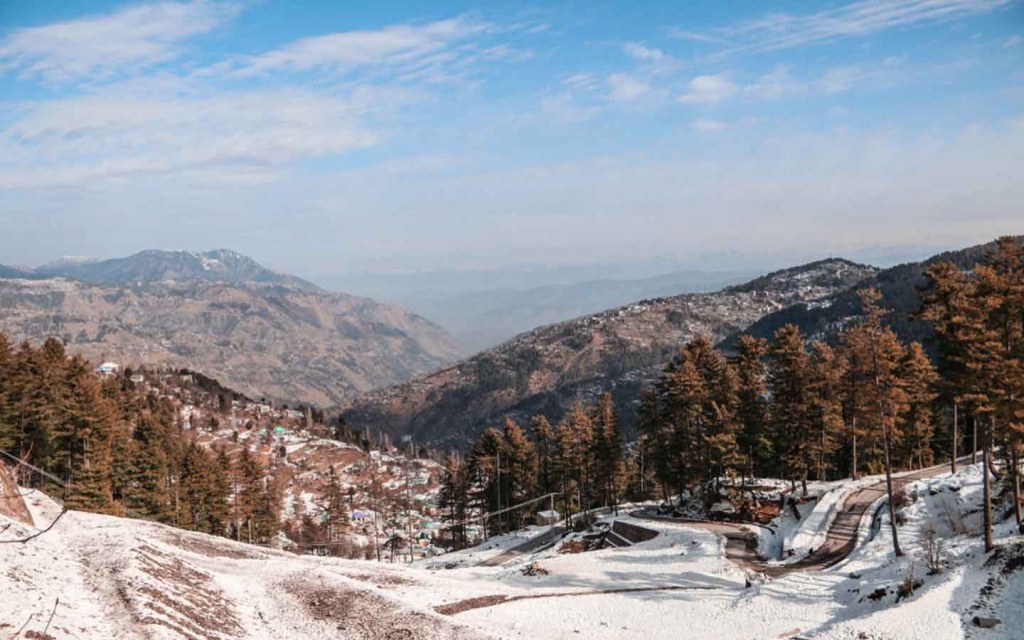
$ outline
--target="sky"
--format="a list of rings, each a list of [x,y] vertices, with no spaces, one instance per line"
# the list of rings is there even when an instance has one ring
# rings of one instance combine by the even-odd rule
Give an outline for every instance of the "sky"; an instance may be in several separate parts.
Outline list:
[[[853,2],[524,2],[313,2],[268,0],[148,2],[0,0],[0,264],[35,265],[60,256],[116,257],[147,248],[202,250],[226,246],[298,275],[362,272],[489,269],[667,260],[690,267],[745,268],[760,261],[957,247],[1024,230],[1024,3],[1011,0],[861,0]]]

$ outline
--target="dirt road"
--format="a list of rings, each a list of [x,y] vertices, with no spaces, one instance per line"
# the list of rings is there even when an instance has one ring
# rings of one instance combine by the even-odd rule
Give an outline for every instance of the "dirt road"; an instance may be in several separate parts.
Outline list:
[[[633,513],[636,517],[683,524],[687,526],[703,528],[726,537],[726,556],[741,567],[772,577],[776,577],[799,571],[817,571],[833,566],[848,556],[854,549],[860,524],[866,512],[875,501],[886,495],[886,485],[884,479],[876,483],[852,492],[845,500],[828,530],[823,544],[806,557],[798,561],[783,565],[770,565],[757,554],[757,536],[745,526],[736,523],[681,519],[654,515],[646,512]],[[949,470],[949,464],[945,463],[913,472],[906,472],[893,476],[894,488],[914,481],[939,475]],[[959,460],[965,462],[969,461],[969,456]]]

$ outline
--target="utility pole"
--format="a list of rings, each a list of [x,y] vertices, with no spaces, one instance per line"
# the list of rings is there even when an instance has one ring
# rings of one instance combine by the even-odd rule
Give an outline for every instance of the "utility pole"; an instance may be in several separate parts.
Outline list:
[[[407,533],[409,540],[409,562],[411,563],[413,559],[413,541],[412,532],[411,509],[411,485],[408,472],[409,460],[406,460],[403,465],[403,469],[405,478],[406,498],[406,517]]]
[[[497,489],[497,504],[499,512],[502,508],[501,491],[501,485],[500,448],[497,453],[496,459]],[[500,512],[498,515],[498,523],[499,535],[503,534],[503,525]]]
[[[952,446],[951,471],[954,475],[957,471],[957,466],[956,462],[957,458],[958,434],[958,402],[954,398],[953,407],[953,421]]]

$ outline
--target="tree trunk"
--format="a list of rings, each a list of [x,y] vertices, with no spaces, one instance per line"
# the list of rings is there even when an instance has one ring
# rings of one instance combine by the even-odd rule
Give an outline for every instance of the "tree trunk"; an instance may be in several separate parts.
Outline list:
[[[823,423],[820,436],[820,445],[818,465],[818,480],[822,483],[825,479],[825,467],[824,460],[825,452],[826,434],[824,425]]]
[[[958,437],[958,403],[954,401],[953,406],[953,420],[952,443],[951,471],[954,475],[957,471],[957,459]]]
[[[1021,492],[1020,469],[1020,442],[1012,442],[1011,447],[1012,481],[1013,489],[1014,509],[1015,519],[1018,527],[1018,531],[1022,533],[1022,513]]]
[[[985,551],[990,552],[994,547],[992,528],[992,523],[991,482],[989,470],[989,448],[987,438],[983,450],[983,473],[984,517],[984,531]]]
[[[852,419],[852,456],[851,477],[855,482],[858,478],[857,442],[857,420],[855,414]]]
[[[971,461],[972,465],[976,463],[976,453],[978,449],[978,420],[977,415],[972,415],[972,421],[973,441],[971,455]]]
[[[899,544],[895,510],[893,499],[892,477],[889,446],[889,436],[887,428],[883,434],[884,457],[888,498],[888,506],[890,518],[890,524],[895,557],[901,557],[903,553]]]

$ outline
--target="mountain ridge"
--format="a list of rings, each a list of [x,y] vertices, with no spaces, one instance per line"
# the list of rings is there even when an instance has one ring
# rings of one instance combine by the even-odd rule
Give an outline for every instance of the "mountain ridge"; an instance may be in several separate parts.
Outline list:
[[[984,259],[995,246],[993,241],[955,250],[945,251],[919,261],[908,262],[881,270],[862,283],[862,287],[875,287],[882,296],[880,304],[887,311],[885,320],[903,341],[919,341],[928,348],[932,347],[933,332],[930,325],[913,317],[920,306],[918,291],[926,283],[924,272],[927,267],[940,262],[950,262],[966,271]],[[736,332],[721,343],[721,347],[731,350],[739,333],[745,333],[763,338],[770,338],[778,328],[789,323],[796,324],[806,336],[833,342],[840,328],[860,314],[860,301],[855,290],[844,290],[835,292],[815,305],[799,303],[766,315],[741,332]],[[1016,241],[1024,244],[1024,236],[1015,236]]]
[[[465,447],[486,425],[498,425],[507,416],[521,421],[538,412],[556,420],[570,404],[610,389],[629,427],[640,388],[653,379],[684,342],[701,334],[718,341],[771,312],[799,301],[814,301],[829,295],[836,286],[852,286],[878,271],[873,267],[842,260],[826,260],[765,275],[757,289],[728,288],[712,293],[687,294],[645,300],[534,329],[444,369],[397,386],[374,391],[344,404],[344,416],[350,424],[385,430],[396,437],[411,435],[417,441],[431,446]]]
[[[323,289],[308,281],[268,269],[251,258],[232,250],[221,248],[202,252],[172,251],[147,249],[125,257],[98,260],[86,259],[67,260],[63,259],[44,264],[31,271],[35,275],[48,277],[61,276],[93,284],[114,285],[135,285],[178,280],[197,280],[211,282],[262,282],[291,285],[305,289],[319,291]]]
[[[453,340],[442,328],[415,314],[371,299],[324,290],[304,280],[266,269],[252,259],[227,249],[197,253],[148,250],[120,259],[68,265],[59,272],[0,271],[0,328],[17,340],[40,341],[53,335],[61,338],[70,350],[96,361],[112,359],[127,364],[165,364],[208,372],[248,395],[334,406],[355,394],[402,381],[444,365],[459,354]]]

